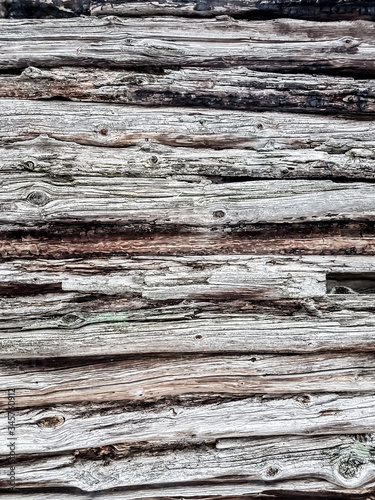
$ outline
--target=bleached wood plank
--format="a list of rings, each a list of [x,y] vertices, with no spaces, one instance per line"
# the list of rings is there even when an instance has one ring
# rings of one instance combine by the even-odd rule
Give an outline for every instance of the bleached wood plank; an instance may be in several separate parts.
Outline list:
[[[209,110],[201,108],[152,108],[93,103],[49,101],[43,102],[10,99],[0,101],[0,115],[3,125],[0,135],[0,143],[4,145],[9,143],[30,140],[44,133],[58,140],[88,145],[119,147],[145,145],[145,140],[153,140],[160,144],[183,147],[229,149],[243,148],[258,151],[271,151],[287,149],[309,149],[313,148],[335,152],[344,152],[354,149],[366,149],[368,145],[373,149],[375,125],[374,121],[362,121],[325,116],[314,116],[290,113],[254,112],[223,110]]]
[[[109,17],[104,19],[92,18],[78,18],[66,20],[42,20],[0,21],[0,44],[8,48],[0,54],[0,68],[24,68],[31,65],[49,67],[70,65],[119,67],[160,66],[179,66],[226,67],[245,65],[251,69],[271,71],[276,70],[331,71],[371,74],[375,71],[375,60],[374,25],[369,21],[352,21],[336,23],[322,23],[293,20],[258,21],[210,20],[171,18],[124,19]]]
[[[374,185],[369,183],[347,183],[313,180],[265,180],[216,184],[207,179],[181,179],[98,177],[77,176],[52,178],[42,173],[24,173],[3,174],[0,181],[1,190],[0,199],[2,210],[0,217],[0,227],[1,231],[24,228],[39,228],[48,223],[97,222],[112,224],[150,224],[158,226],[194,228],[229,227],[241,224],[313,222],[345,220],[359,221],[375,219]]]
[[[315,75],[290,75],[253,71],[244,67],[218,70],[190,68],[179,70],[167,70],[160,74],[151,74],[138,71],[68,67],[46,69],[28,67],[19,75],[0,75],[0,97],[7,98],[35,99],[62,98],[85,101],[133,104],[148,106],[187,106],[258,111],[297,111],[305,113],[336,113],[354,115],[366,115],[375,113],[375,89],[373,81]]]
[[[130,259],[122,258],[94,259],[70,259],[57,261],[41,260],[16,260],[0,263],[0,276],[2,293],[13,295],[12,290],[27,285],[39,286],[41,292],[44,284],[48,293],[50,285],[64,292],[96,293],[110,295],[119,295],[134,294],[147,300],[190,300],[214,297],[219,298],[241,297],[256,300],[323,297],[327,292],[326,274],[331,271],[353,273],[373,271],[374,257],[358,257],[346,263],[345,258],[323,257],[315,258],[235,256],[218,255],[212,256],[158,257],[151,258],[135,257]]]
[[[17,408],[65,403],[122,401],[147,402],[164,398],[215,396],[233,396],[257,394],[299,394],[307,392],[321,393],[339,391],[353,392],[364,391],[375,392],[375,383],[374,354],[322,353],[318,355],[231,355],[213,356],[156,357],[152,356],[145,358],[117,360],[76,360],[47,362],[48,360],[18,362],[16,367],[13,362],[0,361],[2,386],[16,389]],[[0,393],[0,403],[7,404],[4,396]]]
[[[72,176],[99,177],[152,177],[167,178],[173,176],[192,176],[191,180],[198,181],[193,176],[206,176],[220,179],[241,177],[261,179],[321,179],[330,178],[367,179],[371,180],[375,178],[375,141],[368,141],[358,148],[359,144],[347,137],[340,144],[328,140],[326,145],[316,149],[262,149],[260,151],[227,145],[232,149],[197,148],[162,145],[151,139],[140,140],[139,145],[126,147],[111,148],[110,155],[106,149],[53,139],[45,134],[32,139],[0,146],[0,172],[5,173],[17,173],[21,176],[25,172],[45,173],[55,179]]]
[[[137,489],[142,490],[146,485],[156,487],[163,485],[167,496],[169,488],[176,494],[176,489],[186,488],[189,493],[202,487],[204,491],[224,491],[229,478],[244,482],[249,493],[264,492],[278,488],[280,479],[284,482],[284,487],[293,490],[294,481],[300,484],[304,480],[305,492],[313,492],[323,485],[321,480],[326,481],[322,491],[333,487],[354,490],[373,486],[375,473],[373,461],[373,436],[340,436],[301,437],[286,437],[278,439],[220,440],[192,448],[148,451],[132,453],[125,445],[89,451],[84,450],[58,457],[42,457],[29,463],[23,463],[18,466],[18,485],[21,489],[33,487],[76,487],[83,491],[97,491],[120,487],[134,487],[131,498],[137,498]],[[1,487],[6,485],[6,468],[1,468]],[[232,482],[232,493],[236,492],[236,484]]]
[[[214,0],[208,2],[204,0],[173,0],[160,1],[140,0],[136,1],[120,0],[111,0],[111,2],[100,0],[91,0],[90,11],[91,15],[148,16],[162,15],[189,16],[239,15],[244,16],[277,16],[328,21],[350,19],[366,19],[373,20],[375,16],[375,10],[372,2],[361,2],[357,0],[330,0],[329,6],[324,2],[311,2],[303,0],[292,2],[265,0],[261,2],[254,0],[228,0],[224,1]]]
[[[370,287],[374,263],[373,257],[305,257],[301,258],[224,256],[201,257],[112,259],[53,261],[15,261],[1,263],[3,295],[17,295],[27,293],[27,287],[31,287],[31,294],[56,290],[79,293],[73,311],[67,312],[65,305],[53,305],[60,295],[30,297],[28,305],[24,299],[2,301],[1,354],[2,358],[57,356],[78,356],[149,353],[208,352],[318,352],[336,350],[373,350],[373,329],[374,321],[369,300],[363,295],[364,310],[339,309],[328,310],[309,298],[327,297],[325,276],[328,272],[357,274],[360,281],[370,276]],[[180,303],[184,300],[216,300],[234,298],[245,300],[279,299],[284,296],[309,300],[301,305],[309,313],[289,318],[271,310],[265,315],[235,308],[227,311],[194,304]],[[79,305],[83,292],[90,301],[90,294],[123,295],[125,302],[118,302],[112,309],[102,305],[93,311]],[[148,303],[155,307],[150,311],[137,311]],[[50,316],[53,309],[58,315]],[[352,286],[350,280],[344,286]]]

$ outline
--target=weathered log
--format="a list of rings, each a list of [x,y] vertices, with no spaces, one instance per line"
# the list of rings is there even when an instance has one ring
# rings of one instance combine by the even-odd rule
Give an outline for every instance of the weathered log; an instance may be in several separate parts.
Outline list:
[[[162,257],[145,258],[143,257],[82,260],[63,260],[59,261],[39,260],[23,260],[0,263],[1,294],[12,294],[12,289],[29,284],[41,287],[46,286],[46,294],[52,285],[65,292],[95,293],[111,295],[133,293],[147,300],[167,300],[200,299],[210,297],[245,297],[255,300],[276,300],[286,298],[311,298],[324,296],[330,290],[329,275],[344,279],[348,276],[348,285],[353,287],[352,293],[375,293],[373,273],[373,257],[352,257],[349,262],[345,257],[325,257],[321,256],[301,257],[267,257],[217,255],[209,257],[202,256]],[[355,283],[355,276],[359,278],[359,283]],[[337,287],[335,279],[332,288]]]
[[[32,360],[0,362],[3,387],[15,388],[17,408],[49,406],[65,403],[125,401],[149,404],[160,399],[188,399],[193,401],[195,396],[198,400],[226,397],[248,396],[254,394],[293,394],[347,392],[375,392],[375,381],[374,354],[322,353],[318,355],[311,354],[297,355],[225,355],[219,356],[189,355],[172,357],[154,356],[118,360],[108,359]],[[0,402],[6,405],[6,398],[0,392]]]
[[[277,16],[293,18],[310,19],[315,21],[324,20],[366,19],[375,20],[375,9],[372,1],[350,0],[275,0],[264,0],[260,2],[255,0],[174,0],[160,1],[140,0],[136,1],[122,0],[113,0],[109,2],[105,0],[91,0],[90,11],[92,15],[148,16],[163,15],[186,16],[202,16],[227,15],[252,18]]]
[[[339,294],[348,293],[373,294],[373,258],[332,258],[317,257],[264,259],[244,257],[186,258],[163,258],[148,260],[133,258],[128,260],[115,259],[92,261],[21,261],[2,264],[2,295],[23,295],[30,288],[30,294],[47,293],[30,301],[23,299],[2,300],[1,345],[2,358],[79,356],[153,353],[274,352],[299,353],[339,350],[373,351],[373,327],[375,319],[369,312],[371,305],[363,312],[339,307],[336,313],[322,309],[311,299],[330,297],[325,290]],[[265,316],[245,306],[207,307],[206,301],[231,298],[252,301],[288,297],[303,300],[300,307],[308,314],[295,315],[298,309],[292,305],[287,309],[292,317],[284,316],[271,309]],[[97,305],[98,294],[108,295],[112,304],[112,308],[105,304]],[[78,293],[76,298],[48,294],[58,290]],[[68,313],[62,299],[72,303],[72,309]],[[81,303],[90,301],[90,293],[95,301],[87,308]],[[118,303],[114,294],[124,296]],[[202,301],[190,304],[181,301]]]
[[[337,436],[265,438],[261,439],[225,439],[201,444],[192,448],[186,447],[156,451],[133,451],[125,445],[117,445],[89,450],[81,450],[58,457],[44,457],[28,462],[21,462],[17,468],[18,487],[22,489],[33,487],[74,487],[84,491],[100,491],[118,487],[133,487],[132,498],[137,498],[137,489],[144,490],[144,485],[164,488],[164,499],[170,490],[176,495],[176,486],[182,494],[187,488],[187,493],[207,491],[228,490],[228,485],[219,484],[231,480],[232,493],[244,491],[251,493],[274,491],[284,482],[282,489],[294,490],[294,481],[304,479],[305,491],[311,492],[329,490],[333,486],[351,489],[351,493],[360,487],[370,488],[374,486],[375,467],[373,463],[373,436]],[[4,467],[1,471],[1,487],[7,486],[6,471]],[[43,430],[50,435],[56,432],[56,428]]]
[[[88,145],[119,147],[143,145],[146,139],[153,140],[161,144],[172,146],[203,148],[232,149],[241,148],[259,151],[273,151],[277,149],[303,149],[317,148],[334,152],[343,152],[355,149],[374,148],[374,139],[375,123],[371,121],[362,121],[323,116],[316,116],[288,113],[256,112],[178,108],[151,108],[131,106],[125,107],[119,105],[66,102],[39,102],[24,100],[2,100],[0,107],[0,115],[3,125],[0,135],[0,143],[5,144],[33,139],[43,134],[59,140]],[[367,154],[360,151],[358,156],[373,157],[373,151]]]
[[[67,67],[54,69],[40,69],[28,66],[20,75],[0,75],[0,98],[45,99],[57,98],[99,102],[113,102],[151,106],[197,106],[221,109],[232,109],[260,111],[273,111],[315,113],[335,113],[354,115],[366,115],[375,113],[375,85],[372,80],[361,80],[313,75],[285,75],[252,71],[246,68],[237,68],[216,70],[189,68],[181,70],[167,70],[160,74],[152,74],[122,70],[110,70]]]
[[[262,395],[238,399],[232,398],[190,399],[186,401],[167,400],[154,405],[132,405],[126,402],[110,403],[95,403],[85,402],[72,405],[64,404],[41,408],[28,408],[17,411],[17,455],[21,458],[28,455],[60,454],[82,448],[97,448],[121,443],[127,447],[140,445],[172,447],[176,444],[187,446],[226,438],[243,437],[338,434],[338,429],[341,434],[375,433],[374,394],[353,394],[345,395],[328,393],[278,397]],[[5,439],[0,445],[0,457],[4,460],[9,452]],[[2,435],[6,434],[7,422],[4,418],[0,425]]]
[[[254,483],[220,484],[212,484],[208,486],[201,484],[197,486],[192,485],[186,486],[139,488],[135,491],[122,489],[112,492],[100,492],[100,499],[105,500],[179,500],[183,498],[190,500],[243,500],[245,494],[247,500],[290,500],[291,497],[295,500],[363,500],[363,495],[370,495],[372,491],[371,484],[360,488],[346,489],[332,485],[326,481],[317,479],[310,480],[299,479],[292,482],[276,481],[272,483],[272,491]],[[21,493],[16,490],[12,493],[12,500],[56,500],[56,491],[52,493],[29,493],[27,489]],[[67,493],[67,488],[58,491],[59,500],[76,500],[77,493]],[[80,500],[92,500],[92,493],[79,492]]]
[[[94,222],[128,224],[138,219],[139,223],[161,226],[200,228],[235,225],[241,223],[283,223],[287,222],[345,220],[350,219],[354,221],[375,220],[375,208],[374,203],[375,185],[367,183],[341,183],[329,181],[307,181],[301,180],[275,181],[235,182],[223,185],[206,182],[191,182],[187,180],[167,179],[84,177],[50,179],[41,174],[25,173],[21,175],[4,174],[0,182],[1,187],[0,200],[2,211],[0,218],[0,230],[42,227],[49,223]]]
[[[109,17],[104,19],[92,18],[77,18],[57,21],[46,20],[0,21],[0,44],[7,49],[0,54],[0,69],[23,68],[30,66],[54,67],[72,65],[102,67],[176,67],[186,66],[209,67],[226,67],[245,66],[251,69],[270,71],[301,71],[347,73],[370,76],[375,74],[375,25],[367,21],[352,21],[336,23],[322,23],[292,20],[267,21],[195,20],[171,18],[124,19]]]
[[[375,180],[375,141],[370,140],[362,144],[343,134],[337,141],[328,139],[324,145],[313,149],[300,143],[301,149],[280,149],[280,143],[276,148],[268,147],[256,149],[246,149],[240,146],[235,147],[236,140],[234,127],[228,122],[227,129],[233,142],[227,144],[227,149],[213,149],[206,147],[184,147],[163,145],[151,139],[140,140],[138,145],[124,148],[111,148],[109,155],[106,149],[53,139],[46,135],[0,147],[0,172],[5,173],[14,173],[35,172],[36,176],[41,173],[55,179],[74,176],[99,177],[156,177],[163,178],[192,176],[191,181],[197,181],[193,176],[204,176],[216,183],[224,183],[228,181],[259,179],[332,179]],[[123,128],[135,126],[125,122]],[[277,115],[273,115],[274,119],[277,128]],[[250,115],[247,119],[252,120],[256,116]],[[144,131],[150,126],[144,123]],[[314,143],[319,140],[314,136]],[[338,123],[334,120],[332,126]]]
[[[40,102],[25,100],[1,100],[0,115],[3,125],[0,135],[0,141],[2,145],[33,139],[44,133],[55,139],[87,145],[118,147],[144,145],[147,139],[169,146],[201,148],[232,149],[243,148],[262,152],[289,149],[319,149],[336,153],[362,149],[358,153],[359,157],[373,157],[375,123],[371,121],[362,121],[323,116],[315,116],[289,113],[255,112],[182,108],[150,108],[133,106],[125,107],[120,105],[68,102]]]
[[[51,179],[38,172],[28,172],[36,169],[33,160],[25,159],[23,167],[27,173],[3,175],[2,180],[3,191],[1,198],[3,203],[2,230],[21,226],[38,227],[47,222],[92,221],[128,223],[135,219],[144,223],[196,226],[204,227],[238,223],[318,221],[344,219],[361,220],[374,218],[373,186],[367,183],[343,184],[319,181],[298,181],[236,182],[222,186],[209,181],[168,179],[136,179],[76,176]],[[309,117],[287,114],[235,112],[197,111],[186,113],[186,109],[163,108],[156,113],[151,109],[128,107],[126,116],[119,115],[117,106],[81,103],[44,103],[41,109],[32,101],[3,101],[1,108],[4,126],[2,138],[4,144],[21,139],[28,140],[46,132],[55,138],[87,144],[118,146],[144,144],[144,139],[153,139],[168,145],[231,147],[243,147],[257,150],[319,147],[331,151],[360,149],[359,155],[366,155],[368,145],[373,146],[374,123],[322,117]],[[146,174],[159,159],[151,155],[144,168]],[[309,195],[315,191],[314,199]]]
[[[198,232],[194,234],[188,230],[169,230],[155,226],[132,223],[130,227],[93,225],[75,226],[68,223],[63,225],[46,224],[43,230],[30,235],[28,231],[20,229],[16,234],[2,234],[0,240],[0,255],[3,259],[22,258],[88,258],[131,255],[186,255],[244,254],[257,255],[277,254],[306,255],[375,255],[375,235],[374,224],[333,223],[325,225],[321,221],[311,225],[299,224],[268,224],[250,225],[246,228],[241,222],[237,228],[219,227],[213,232]]]

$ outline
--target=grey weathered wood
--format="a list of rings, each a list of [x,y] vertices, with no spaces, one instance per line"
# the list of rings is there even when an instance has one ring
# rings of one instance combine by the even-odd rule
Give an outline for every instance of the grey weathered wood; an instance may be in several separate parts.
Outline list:
[[[132,67],[146,66],[150,67],[175,66],[230,67],[244,65],[252,69],[271,71],[276,70],[292,70],[321,72],[334,70],[341,73],[374,74],[375,60],[374,25],[367,21],[343,21],[339,23],[322,23],[293,20],[259,21],[237,21],[230,19],[205,20],[174,18],[119,19],[112,16],[103,19],[93,18],[78,18],[66,20],[44,20],[0,21],[0,45],[7,47],[0,55],[0,69],[23,68],[32,65],[50,67],[73,65],[85,66]]]
[[[290,75],[253,71],[244,67],[218,70],[188,68],[181,70],[167,70],[160,74],[150,74],[134,71],[68,67],[47,69],[28,67],[19,75],[0,75],[0,97],[9,98],[37,99],[60,98],[99,102],[113,102],[151,106],[203,106],[211,108],[228,109],[294,111],[309,113],[336,113],[356,115],[366,115],[375,113],[375,87],[372,80],[359,80],[319,75]]]
[[[78,322],[77,326],[53,327],[38,326],[31,330],[17,331],[5,328],[0,331],[0,341],[1,355],[3,359],[76,356],[88,356],[149,353],[202,353],[206,352],[223,353],[243,352],[286,353],[300,353],[351,350],[370,352],[374,351],[373,335],[374,325],[367,326],[364,318],[358,325],[345,325],[346,321],[350,322],[351,317],[348,312],[341,325],[339,319],[328,321],[313,319],[302,321],[270,316],[263,320],[244,314],[227,317],[218,315],[211,318],[195,319],[188,321],[160,320],[156,323],[127,321],[127,317],[122,314],[114,315],[114,322],[103,321],[103,317],[98,317],[99,323],[95,322],[81,325],[81,318],[74,316],[61,319],[60,324]]]
[[[268,256],[264,257],[227,255],[209,256],[159,257],[149,258],[144,257],[96,259],[70,259],[57,261],[41,260],[15,260],[0,263],[0,276],[3,292],[19,285],[55,285],[65,292],[86,292],[112,295],[134,293],[148,300],[197,299],[225,296],[230,299],[231,293],[236,297],[270,300],[289,298],[311,298],[324,296],[327,292],[326,276],[327,272],[364,274],[373,272],[374,257],[352,257],[349,262],[343,257],[282,257]]]
[[[45,134],[32,139],[0,146],[0,173],[18,173],[21,177],[24,172],[34,172],[37,179],[40,173],[46,174],[52,178],[82,176],[89,178],[93,176],[116,177],[153,177],[168,178],[172,176],[192,176],[191,180],[196,181],[193,176],[206,176],[220,181],[220,177],[240,177],[259,179],[313,179],[338,178],[375,180],[375,141],[369,140],[362,145],[348,137],[336,141],[328,139],[325,145],[316,148],[282,149],[268,147],[258,150],[246,149],[240,145],[236,147],[228,142],[227,149],[214,149],[207,147],[184,147],[163,145],[149,138],[139,141],[138,145],[126,147],[112,147],[109,155],[106,149],[54,139]]]
[[[146,497],[143,485],[164,486],[164,498],[171,489],[175,496],[177,486],[180,492],[204,491],[228,491],[227,485],[214,485],[229,478],[245,481],[248,494],[278,489],[281,479],[285,487],[293,491],[295,479],[300,486],[303,478],[306,492],[315,492],[323,486],[321,480],[327,481],[321,491],[337,486],[352,491],[364,487],[373,488],[375,472],[373,461],[373,436],[347,436],[339,435],[313,437],[284,437],[280,439],[226,439],[198,446],[194,449],[176,449],[152,452],[146,451],[133,453],[125,446],[118,445],[110,448],[92,450],[91,455],[84,450],[58,457],[42,457],[37,460],[20,464],[18,468],[18,484],[21,489],[28,487],[75,487],[85,491],[108,490],[115,487],[134,487],[131,498],[137,498],[137,489],[143,490],[142,498]],[[6,486],[6,469],[1,468],[1,486]],[[232,493],[244,491],[244,485],[238,487],[234,482],[231,486]],[[57,429],[45,429],[46,432],[53,433]],[[182,488],[178,483],[186,483]]]
[[[375,220],[375,185],[368,183],[341,183],[329,181],[281,180],[246,182],[235,182],[223,185],[199,178],[195,181],[174,179],[119,178],[75,176],[71,179],[62,178],[52,179],[43,174],[26,172],[21,174],[3,174],[0,183],[1,188],[0,199],[2,210],[0,217],[0,229],[5,230],[24,227],[37,228],[47,223],[77,221],[128,224],[135,220],[153,225],[180,225],[193,228],[205,228],[242,223],[254,224],[259,222],[278,223],[308,221],[312,222],[351,219],[352,221]]]
[[[26,361],[15,364],[11,361],[0,361],[0,369],[3,386],[14,388],[16,392],[17,407],[49,406],[60,403],[79,403],[83,401],[97,402],[120,401],[149,402],[163,398],[194,397],[222,397],[257,394],[299,394],[312,391],[316,394],[323,392],[331,393],[335,391],[356,392],[375,391],[375,381],[374,354],[322,353],[318,355],[311,354],[297,355],[223,355],[219,357],[192,355],[173,357],[153,357],[116,360],[63,360],[50,363],[46,359],[39,363]],[[0,392],[0,402],[6,405],[6,400]]]
[[[47,134],[54,139],[88,145],[120,147],[144,144],[145,138],[165,145],[182,147],[232,149],[241,148],[259,151],[271,151],[277,149],[306,149],[317,148],[334,152],[362,149],[373,148],[375,125],[374,121],[362,121],[323,116],[314,116],[290,113],[254,112],[223,110],[210,110],[199,108],[151,108],[92,103],[62,102],[40,102],[24,100],[2,100],[0,106],[0,115],[3,125],[0,135],[1,144],[6,144],[33,139],[42,134]]]
[[[99,403],[83,402],[72,405],[64,404],[41,408],[29,408],[18,410],[16,415],[17,433],[17,453],[20,458],[27,455],[60,454],[67,451],[85,448],[96,448],[121,443],[127,446],[138,446],[144,443],[152,447],[162,446],[172,448],[176,444],[189,446],[225,438],[271,436],[375,433],[374,394],[327,394],[306,394],[281,397],[262,395],[236,400],[205,399],[167,400],[153,406],[140,407],[123,401],[118,403]],[[6,414],[1,414],[0,427],[2,435],[6,435],[7,425]],[[0,445],[0,455],[3,460],[9,452],[5,439]]]
[[[102,304],[93,312],[80,306],[71,314],[58,304],[59,295],[44,295],[41,310],[39,304],[42,297],[18,301],[5,299],[2,304],[1,347],[2,358],[62,356],[80,356],[149,353],[258,352],[319,352],[337,350],[373,351],[374,316],[370,314],[372,299],[363,295],[359,301],[366,305],[364,310],[358,309],[358,305],[328,308],[315,303],[320,297],[327,298],[325,276],[328,272],[356,274],[360,279],[373,273],[373,257],[346,257],[263,258],[226,256],[144,259],[140,258],[67,261],[14,261],[2,264],[2,294],[22,294],[31,286],[31,294],[56,290],[77,293],[78,305],[82,294],[106,294],[110,296],[122,294],[129,302],[120,302],[111,309]],[[230,297],[251,300],[278,299],[285,297],[306,300],[301,306],[308,314],[283,316],[272,310],[265,314],[233,308],[228,311],[203,307],[198,303],[189,305],[178,303],[184,300],[216,300]],[[147,306],[147,301],[157,309],[144,312],[136,310]],[[174,301],[175,307],[163,309]],[[58,314],[50,316],[52,309]]]
[[[189,0],[185,1],[179,0],[156,1],[144,0],[133,1],[125,0],[91,0],[90,11],[92,15],[148,16],[157,15],[192,16],[235,15],[244,16],[277,16],[317,20],[369,19],[373,20],[375,16],[374,4],[370,1],[346,0],[330,0],[329,2],[317,0],[313,1],[299,0],[295,1],[275,0],[265,0],[261,2],[254,0]]]

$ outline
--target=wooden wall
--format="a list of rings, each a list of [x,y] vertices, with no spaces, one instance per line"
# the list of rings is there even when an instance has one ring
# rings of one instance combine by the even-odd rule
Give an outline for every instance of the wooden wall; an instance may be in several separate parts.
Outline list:
[[[42,500],[100,499],[107,500],[374,499],[375,487],[375,2],[363,0],[112,0],[2,0],[0,8],[0,254],[0,492],[9,499]],[[9,441],[16,437],[15,490],[10,485]],[[15,394],[15,437],[9,431],[9,394]]]

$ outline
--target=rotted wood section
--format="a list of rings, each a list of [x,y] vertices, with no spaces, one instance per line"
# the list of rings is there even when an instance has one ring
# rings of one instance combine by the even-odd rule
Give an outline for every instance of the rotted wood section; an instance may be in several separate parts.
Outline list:
[[[362,500],[372,498],[375,487],[375,205],[374,45],[373,2],[240,2],[197,2],[12,2],[4,7],[0,33],[0,111],[0,492],[12,499],[196,500],[309,499]],[[9,494],[8,389],[15,392],[17,445],[16,490]],[[28,17],[62,17],[66,19],[19,19],[28,8]]]

